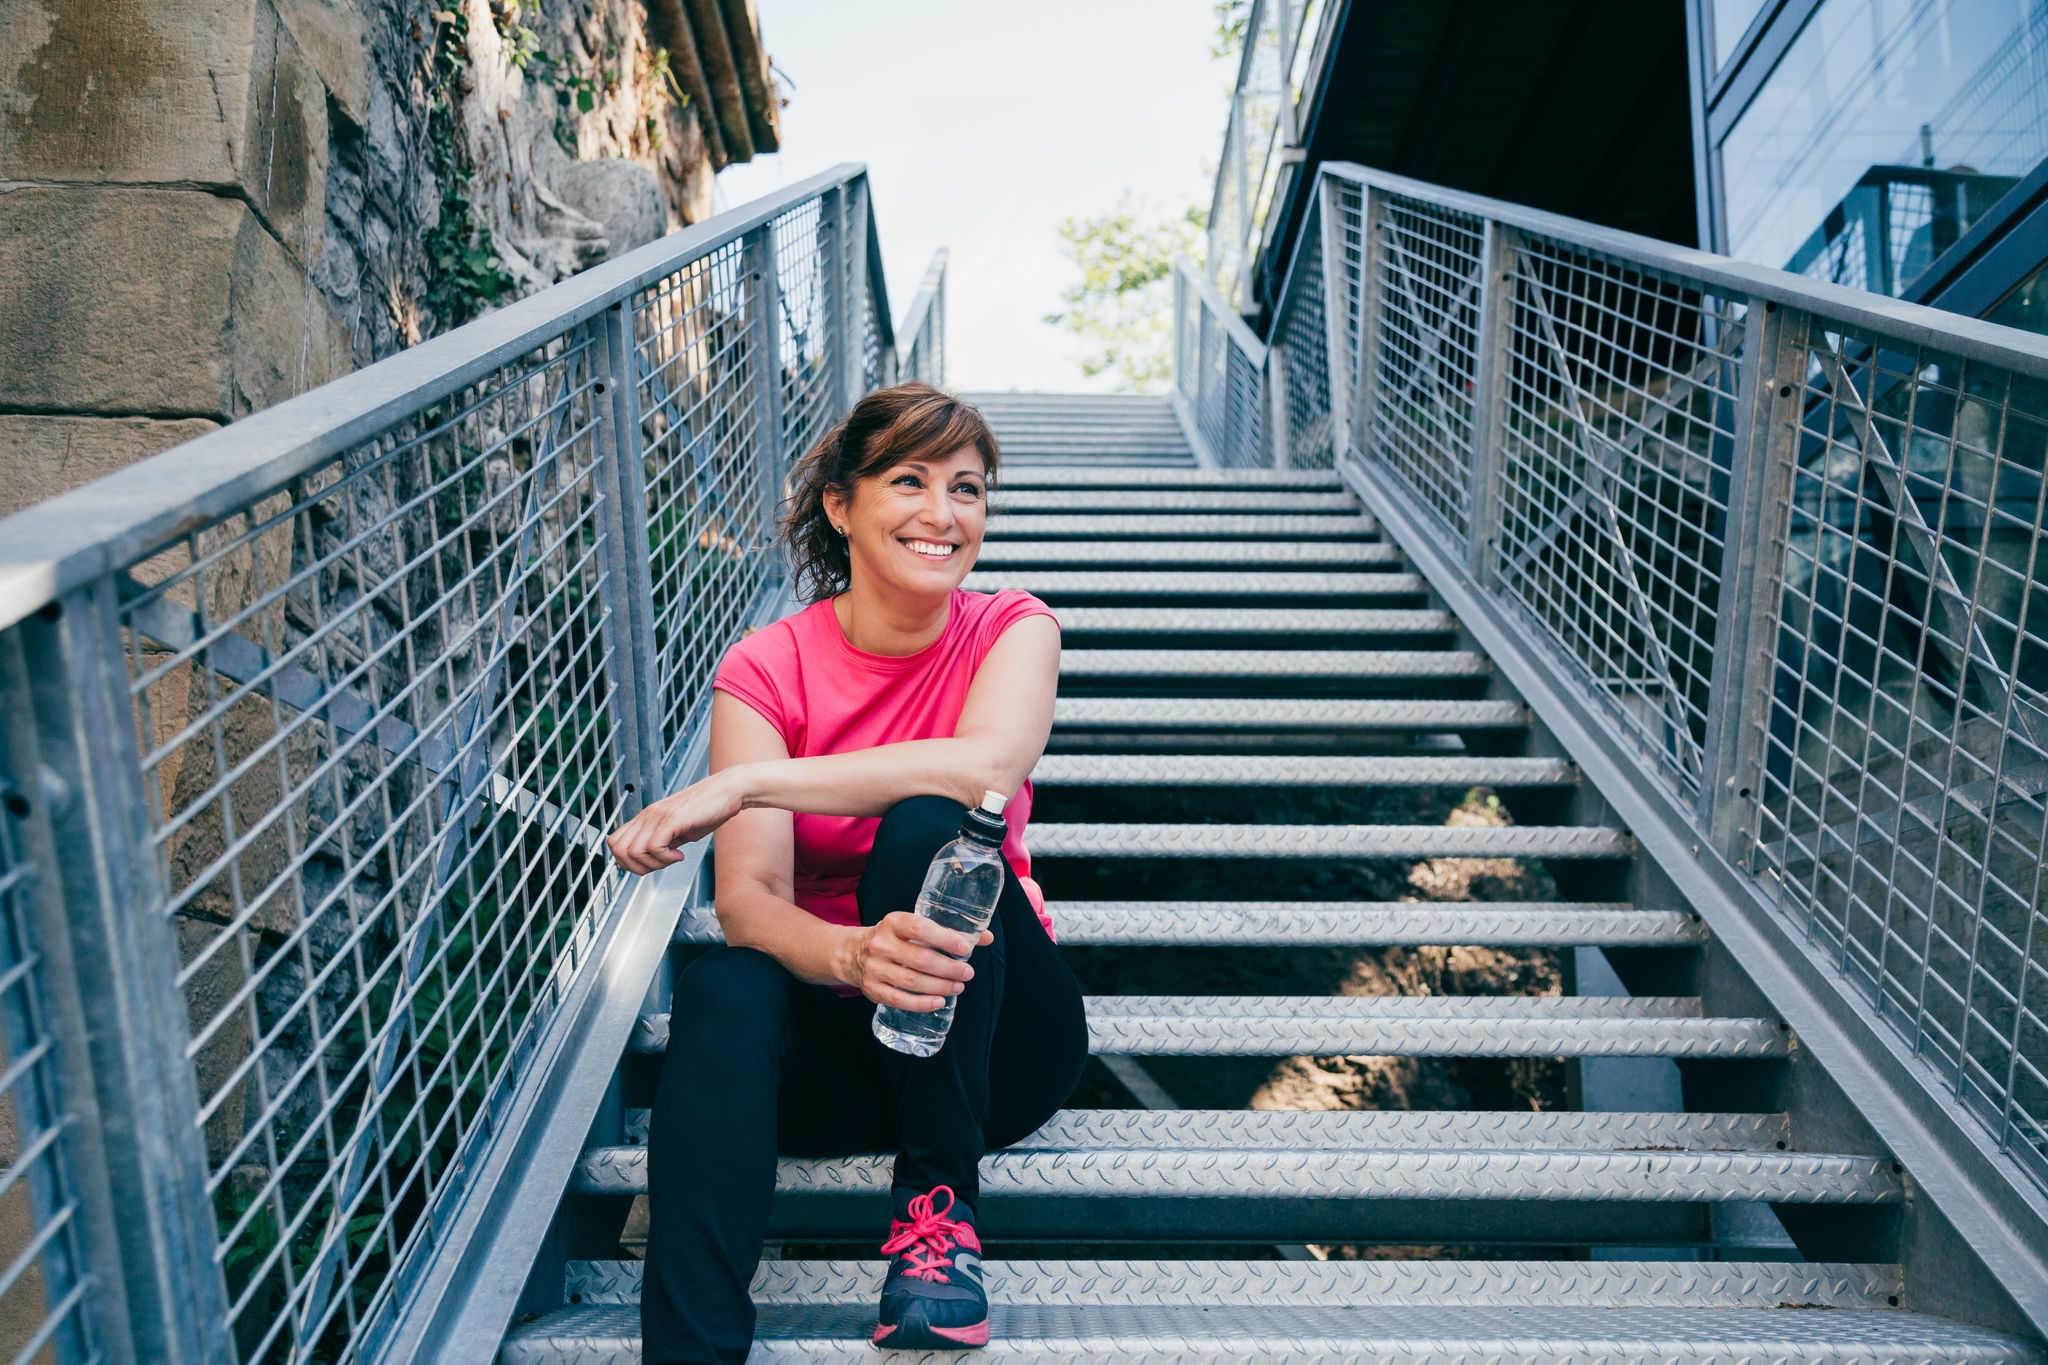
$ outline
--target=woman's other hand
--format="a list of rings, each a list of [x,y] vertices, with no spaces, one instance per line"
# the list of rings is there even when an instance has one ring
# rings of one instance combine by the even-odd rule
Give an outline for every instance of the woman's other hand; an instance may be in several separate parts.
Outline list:
[[[684,859],[680,846],[707,836],[742,810],[742,792],[730,768],[651,804],[607,839],[607,845],[622,869],[645,876]]]
[[[948,997],[957,996],[974,973],[965,958],[974,946],[992,943],[993,933],[984,929],[977,940],[906,911],[888,915],[875,925],[857,930],[850,940],[840,976],[875,1003],[917,1013],[936,1011]]]

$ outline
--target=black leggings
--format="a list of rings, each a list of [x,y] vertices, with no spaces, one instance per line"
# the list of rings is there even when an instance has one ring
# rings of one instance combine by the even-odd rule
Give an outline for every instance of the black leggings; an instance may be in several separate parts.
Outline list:
[[[1087,1037],[1079,986],[1038,919],[1013,872],[1007,875],[988,945],[976,950],[946,1043],[935,1056],[918,1060],[885,1048],[869,1032],[874,1003],[799,981],[763,952],[744,948],[718,948],[695,961],[676,984],[667,1053],[649,1133],[650,1228],[642,1303],[644,1365],[740,1365],[749,1352],[755,1322],[749,1287],[760,1258],[775,1180],[775,1156],[837,1156],[894,1150],[897,1195],[945,1184],[971,1209],[978,1200],[978,1162],[985,1151],[1014,1143],[1039,1128],[1066,1101],[1087,1059]],[[966,808],[950,799],[926,796],[901,801],[882,819],[857,892],[862,924],[912,908],[933,854],[958,833]]]

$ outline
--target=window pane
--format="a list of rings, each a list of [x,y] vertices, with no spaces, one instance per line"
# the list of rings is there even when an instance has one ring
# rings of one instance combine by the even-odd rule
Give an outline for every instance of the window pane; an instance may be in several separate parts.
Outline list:
[[[1726,65],[1737,44],[1764,5],[1765,0],[1712,0],[1712,22],[1716,53],[1716,69]]]
[[[1721,144],[1730,253],[1852,286],[1898,295],[2048,152],[2048,0],[1825,0]]]

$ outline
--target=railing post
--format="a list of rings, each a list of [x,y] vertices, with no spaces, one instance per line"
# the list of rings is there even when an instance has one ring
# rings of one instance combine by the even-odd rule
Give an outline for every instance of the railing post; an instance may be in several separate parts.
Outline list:
[[[868,182],[864,175],[849,182],[842,196],[844,229],[841,246],[846,260],[843,318],[845,343],[846,411],[866,393],[866,322],[869,306],[867,227],[870,212]]]
[[[17,1122],[17,1149],[52,1128],[59,1132],[55,1148],[25,1173],[38,1231],[60,1215],[60,1198],[72,1201],[70,1240],[60,1234],[45,1245],[42,1289],[46,1323],[76,1286],[91,1282],[65,1325],[58,1326],[50,1339],[59,1361],[86,1360],[91,1346],[111,1365],[139,1365],[130,1332],[117,1209],[112,1194],[89,1054],[90,1038],[79,998],[79,977],[52,826],[60,805],[69,805],[69,793],[52,780],[40,753],[30,680],[19,629],[0,631],[0,793],[5,796],[6,856],[0,875],[23,870],[28,880],[11,891],[25,911],[7,930],[20,936],[7,955],[17,961],[35,960],[31,981],[40,1020],[22,1019],[23,985],[9,991],[4,1012],[8,1054],[19,1058],[40,1041],[50,1049],[42,1066],[52,1082],[49,1094],[40,1093],[34,1074],[22,1075],[8,1094]],[[49,1188],[53,1175],[65,1182],[62,1191]]]
[[[1288,383],[1285,345],[1276,333],[1268,349],[1265,388],[1270,436],[1268,444],[1273,454],[1273,467],[1277,469],[1291,468],[1292,464],[1288,402]]]
[[[782,400],[782,369],[779,344],[780,296],[772,221],[750,231],[745,240],[748,286],[749,326],[755,388],[754,401],[757,447],[760,452],[761,553],[771,556],[767,571],[768,582],[782,581],[782,557],[772,549],[773,520],[781,498],[787,453]]]
[[[1358,355],[1353,358],[1355,385],[1350,413],[1352,448],[1359,457],[1367,456],[1373,433],[1378,399],[1377,366],[1383,264],[1381,223],[1384,213],[1384,197],[1370,184],[1360,183],[1360,263]],[[1326,286],[1326,308],[1332,308],[1341,294]],[[1333,394],[1340,385],[1334,372],[1330,381]],[[1336,178],[1325,173],[1324,180],[1334,188]],[[1342,459],[1345,451],[1337,450],[1335,458]]]
[[[641,442],[631,299],[607,307],[597,321],[594,392],[595,434],[605,544],[604,575],[606,646],[612,662],[612,714],[624,797],[623,813],[629,816],[664,794],[665,747],[656,692],[658,678],[643,449]]]
[[[21,623],[24,662],[48,790],[61,796],[51,802],[50,823],[74,960],[93,965],[76,975],[120,1245],[119,1273],[136,1360],[173,1365],[209,1365],[234,1358],[226,1323],[223,1275],[214,1260],[216,1232],[193,1068],[184,1051],[190,1020],[177,978],[180,958],[152,839],[114,584],[102,577]]]
[[[1514,262],[1519,240],[1517,231],[1489,218],[1484,224],[1480,263],[1480,314],[1476,338],[1477,366],[1471,432],[1467,566],[1472,578],[1482,589],[1491,588],[1494,579],[1493,556],[1501,511],[1504,423],[1506,395],[1513,348],[1513,321],[1516,292]]]
[[[1321,176],[1318,190],[1320,201],[1320,240],[1323,259],[1324,305],[1328,373],[1329,427],[1333,463],[1345,457],[1352,448],[1350,419],[1351,391],[1357,382],[1356,357],[1351,355],[1344,328],[1351,301],[1346,283],[1337,181],[1330,176]]]
[[[1800,429],[1799,396],[1805,373],[1808,314],[1751,297],[1747,303],[1719,596],[1715,609],[1717,636],[1709,690],[1700,815],[1716,848],[1736,866],[1749,866],[1751,815],[1763,757],[1784,545],[1785,509],[1790,497]]]

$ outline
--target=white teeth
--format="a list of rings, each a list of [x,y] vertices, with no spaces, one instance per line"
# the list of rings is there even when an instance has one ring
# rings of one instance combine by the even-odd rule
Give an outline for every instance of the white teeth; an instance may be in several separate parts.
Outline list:
[[[918,540],[905,540],[904,543],[915,552],[926,557],[939,558],[949,557],[957,547],[947,544]]]

